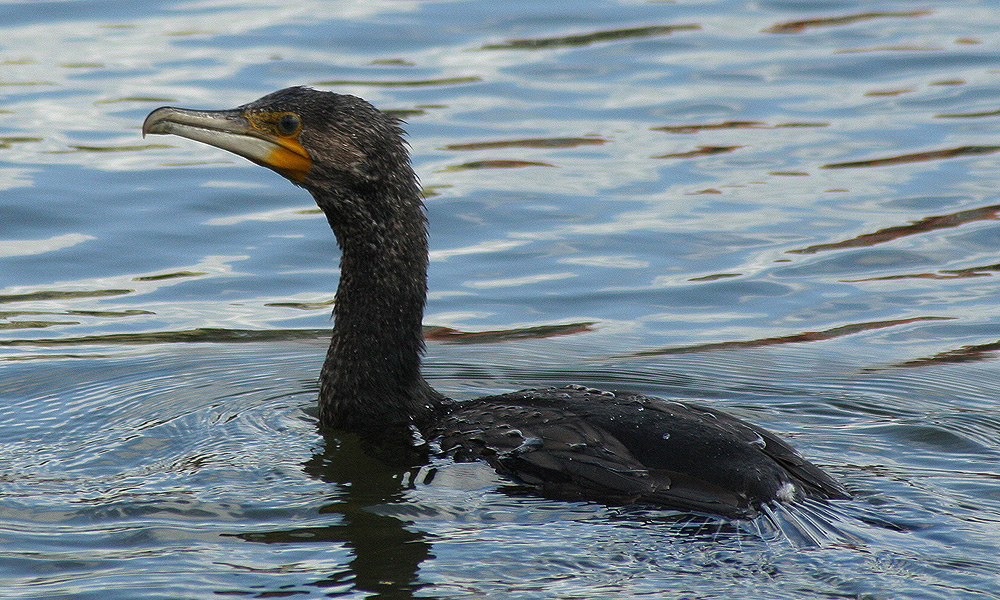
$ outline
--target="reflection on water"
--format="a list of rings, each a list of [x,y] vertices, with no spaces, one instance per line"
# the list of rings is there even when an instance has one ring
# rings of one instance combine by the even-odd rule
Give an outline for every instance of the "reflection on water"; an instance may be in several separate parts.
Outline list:
[[[1000,437],[994,381],[1000,376],[997,283],[998,14],[990,2],[929,0],[916,8],[852,0],[827,9],[810,3],[680,2],[616,3],[565,1],[505,6],[482,2],[300,2],[275,7],[250,3],[9,3],[0,5],[0,540],[5,598],[416,597],[469,598],[658,597],[751,598],[1000,598],[996,575],[1000,513],[995,491]],[[364,97],[405,120],[432,227],[427,376],[456,399],[536,385],[575,383],[707,401],[779,433],[848,485],[857,498],[823,514],[843,535],[806,549],[770,532],[639,507],[621,508],[531,498],[487,473],[440,461],[416,470],[376,463],[349,440],[322,437],[312,415],[338,268],[336,242],[309,197],[270,173],[207,147],[145,143],[138,132],[143,115],[158,105],[233,106],[287,85],[311,83]]]
[[[824,244],[818,244],[800,249],[786,251],[794,254],[811,254],[824,251],[855,247],[864,247],[892,241],[905,236],[924,233],[938,229],[956,227],[979,220],[995,219],[1000,208],[999,204],[962,211],[947,215],[928,217],[909,224],[881,229],[873,233],[863,234],[847,240]]]
[[[483,46],[480,50],[499,50],[510,49],[529,50],[544,49],[568,46],[585,46],[593,43],[660,36],[680,31],[702,29],[698,24],[688,24],[686,25],[669,25],[609,30],[558,37],[526,39],[510,39],[498,44],[490,44]]]
[[[272,544],[341,544],[352,552],[353,558],[345,568],[311,584],[321,589],[338,588],[380,594],[393,597],[411,597],[413,592],[428,584],[418,582],[419,565],[431,556],[429,536],[423,532],[407,530],[405,521],[393,515],[381,514],[379,509],[390,503],[398,503],[405,500],[403,492],[408,473],[414,468],[407,465],[394,466],[371,455],[385,455],[384,449],[371,449],[352,437],[336,438],[329,434],[324,441],[323,450],[305,463],[304,470],[308,475],[325,482],[337,484],[341,490],[335,502],[321,506],[318,513],[338,517],[338,524],[282,530],[235,534],[243,540]]]
[[[775,25],[763,31],[770,33],[800,33],[808,29],[817,27],[840,26],[875,19],[899,17],[918,17],[933,14],[931,10],[918,10],[914,11],[877,11],[837,16],[785,22]]]
[[[391,87],[418,87],[451,85],[480,82],[481,78],[477,76],[467,76],[465,77],[456,77],[420,80],[362,80],[358,81],[352,80],[335,80],[313,82],[309,85],[329,87],[360,86]]]
[[[571,148],[583,145],[602,145],[610,140],[596,137],[587,138],[545,138],[468,143],[460,144],[450,144],[444,147],[445,150],[475,150],[509,148],[515,147],[528,148]]]
[[[991,154],[1000,151],[1000,146],[963,146],[961,147],[916,153],[868,160],[825,164],[820,168],[835,169],[866,167],[877,167],[907,163],[952,158],[961,156]]]
[[[905,325],[921,321],[947,320],[952,317],[938,317],[926,316],[906,319],[851,324],[822,331],[810,331],[784,336],[752,340],[741,340],[720,342],[700,345],[643,350],[634,354],[636,356],[651,356],[713,351],[717,350],[760,347],[774,345],[821,341],[843,336],[890,327]]]

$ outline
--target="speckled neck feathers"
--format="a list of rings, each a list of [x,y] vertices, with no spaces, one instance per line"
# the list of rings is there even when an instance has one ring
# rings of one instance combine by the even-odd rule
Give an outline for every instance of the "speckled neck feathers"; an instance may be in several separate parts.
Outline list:
[[[358,430],[395,424],[403,426],[424,421],[436,396],[420,376],[420,359],[424,348],[422,321],[426,292],[428,235],[420,191],[398,123],[359,99],[345,96],[349,110],[327,116],[336,127],[307,142],[314,157],[314,168],[303,185],[310,191],[331,225],[342,251],[340,280],[333,312],[335,320],[331,344],[321,373],[319,406],[321,421],[328,426]]]

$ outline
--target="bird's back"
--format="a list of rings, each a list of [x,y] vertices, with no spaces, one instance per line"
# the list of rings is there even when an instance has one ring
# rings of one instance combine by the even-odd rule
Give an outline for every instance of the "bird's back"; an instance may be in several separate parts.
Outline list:
[[[645,396],[631,392],[606,392],[577,386],[539,390],[527,390],[450,404],[448,413],[438,421],[432,435],[439,440],[442,450],[460,461],[484,459],[503,474],[532,487],[547,496],[568,499],[590,499],[616,504],[642,502],[733,517],[753,517],[762,503],[792,500],[801,496],[847,497],[845,489],[770,432],[719,411],[705,407]]]

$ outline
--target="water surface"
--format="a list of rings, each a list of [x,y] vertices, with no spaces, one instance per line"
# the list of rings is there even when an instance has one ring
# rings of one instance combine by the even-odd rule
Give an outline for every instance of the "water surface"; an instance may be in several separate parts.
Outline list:
[[[1000,18],[990,2],[558,2],[509,4],[451,1],[243,3],[223,2],[25,2],[0,4],[0,574],[9,598],[425,597],[430,598],[998,598],[1000,423],[996,410],[1000,324],[997,296]],[[426,374],[435,386],[458,399],[528,386],[580,383],[703,401],[775,430],[846,484],[857,497],[831,509],[845,535],[808,547],[772,533],[650,509],[551,501],[518,494],[481,467],[435,463],[436,475],[396,472],[368,459],[353,442],[319,434],[313,410],[338,268],[336,243],[309,196],[274,174],[223,152],[176,138],[140,138],[141,119],[159,105],[228,109],[284,86],[302,84],[358,95],[406,119],[415,164],[426,191],[432,245]]]

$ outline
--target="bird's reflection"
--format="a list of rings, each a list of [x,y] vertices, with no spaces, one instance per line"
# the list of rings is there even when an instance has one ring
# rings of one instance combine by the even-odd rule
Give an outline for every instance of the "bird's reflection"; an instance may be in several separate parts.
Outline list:
[[[352,551],[354,556],[344,571],[332,574],[325,580],[314,582],[317,587],[349,586],[352,590],[371,593],[373,598],[396,599],[413,598],[416,591],[425,585],[418,582],[417,573],[419,566],[424,560],[432,557],[426,534],[407,528],[407,522],[378,509],[387,505],[403,501],[405,494],[426,455],[408,443],[388,444],[380,441],[375,452],[370,440],[362,443],[358,435],[323,430],[324,447],[304,463],[304,471],[309,475],[326,482],[337,484],[339,489],[333,502],[322,507],[319,512],[341,516],[340,523],[324,526],[238,534],[244,540],[265,543],[331,543],[342,544]]]

